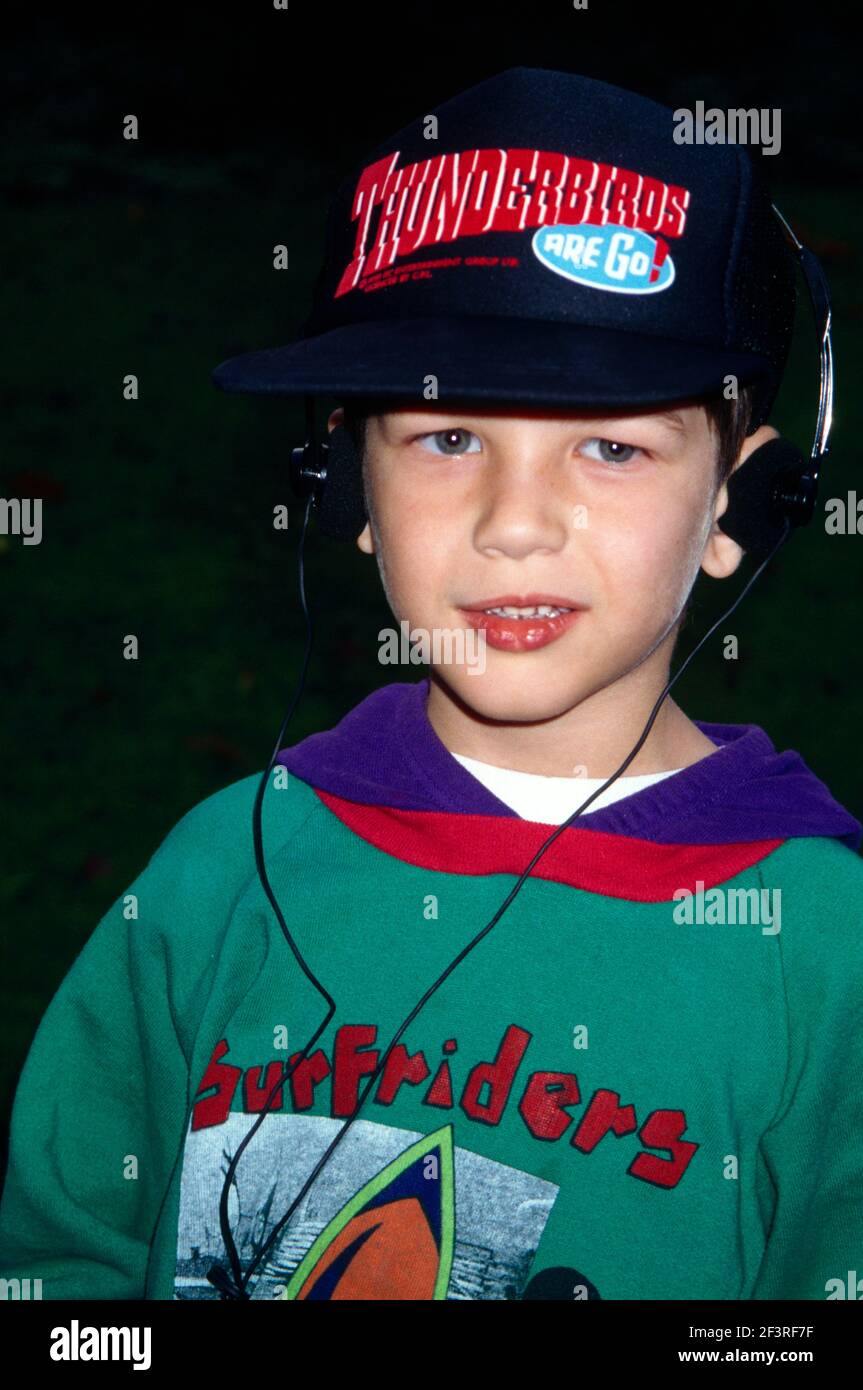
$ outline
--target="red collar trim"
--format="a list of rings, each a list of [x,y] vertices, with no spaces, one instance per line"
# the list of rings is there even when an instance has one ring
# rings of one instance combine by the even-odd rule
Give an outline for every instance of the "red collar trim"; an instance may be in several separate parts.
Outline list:
[[[572,826],[560,835],[537,863],[531,875],[604,896],[642,902],[669,901],[681,887],[696,892],[724,882],[768,856],[785,841],[781,838],[722,844],[664,844]],[[429,870],[474,876],[501,873],[520,874],[549,835],[551,827],[519,819],[484,815],[417,811],[356,803],[316,788],[316,795],[346,826],[366,842],[402,861]]]

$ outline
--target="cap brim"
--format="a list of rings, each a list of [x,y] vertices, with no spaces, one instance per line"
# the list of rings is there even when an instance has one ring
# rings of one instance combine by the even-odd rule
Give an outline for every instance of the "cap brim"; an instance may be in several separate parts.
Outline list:
[[[762,356],[641,334],[562,323],[474,317],[368,321],[340,328],[278,348],[247,353],[222,362],[212,373],[215,386],[227,392],[287,395],[313,394],[495,403],[531,403],[548,406],[617,407],[658,404],[721,391],[730,375],[742,386],[771,376],[771,362]],[[435,378],[435,394],[429,395],[429,377]]]

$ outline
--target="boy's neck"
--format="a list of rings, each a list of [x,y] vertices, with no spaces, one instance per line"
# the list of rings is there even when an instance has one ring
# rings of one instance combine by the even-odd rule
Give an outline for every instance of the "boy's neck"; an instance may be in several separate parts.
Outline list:
[[[432,672],[427,707],[428,718],[438,737],[452,753],[502,768],[546,776],[606,778],[616,771],[639,739],[654,703],[667,681],[667,674],[653,691],[639,681],[622,690],[619,685],[596,694],[559,717],[531,723],[494,721],[475,713]],[[622,776],[646,775],[685,768],[716,751],[716,747],[668,696],[662,706],[645,743]]]

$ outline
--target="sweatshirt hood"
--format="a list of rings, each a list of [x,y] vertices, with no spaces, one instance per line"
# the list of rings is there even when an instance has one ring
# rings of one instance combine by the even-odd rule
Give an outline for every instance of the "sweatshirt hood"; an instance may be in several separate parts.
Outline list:
[[[759,726],[694,722],[716,746],[716,752],[658,782],[598,810],[586,812],[555,840],[532,873],[618,896],[652,900],[694,878],[707,887],[759,862],[787,839],[818,836],[836,838],[855,852],[860,847],[863,829],[794,750],[779,752]],[[275,761],[308,785],[349,828],[384,851],[419,866],[460,873],[521,872],[553,828],[523,820],[458,762],[438,737],[426,714],[429,678],[416,683],[392,683],[371,693],[330,730],[314,734],[279,753]]]

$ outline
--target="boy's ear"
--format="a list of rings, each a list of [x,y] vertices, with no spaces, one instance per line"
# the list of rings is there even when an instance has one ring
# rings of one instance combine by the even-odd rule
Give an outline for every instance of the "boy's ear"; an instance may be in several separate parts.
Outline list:
[[[375,553],[373,537],[369,520],[363,530],[357,538],[356,543],[358,548],[364,553],[371,555]]]
[[[726,511],[728,504],[727,480],[719,490],[715,501],[713,525],[702,559],[702,569],[713,578],[724,578],[736,571],[745,553],[741,546],[723,531],[717,524],[718,520]],[[771,426],[763,425],[746,438],[732,472],[736,472],[757,449],[770,440],[779,437],[779,432]]]
[[[363,552],[370,555],[374,553],[374,543],[369,520],[356,540],[357,547]],[[328,417],[327,426],[328,432],[332,432],[335,428],[344,425],[344,412],[343,407],[336,407]]]

